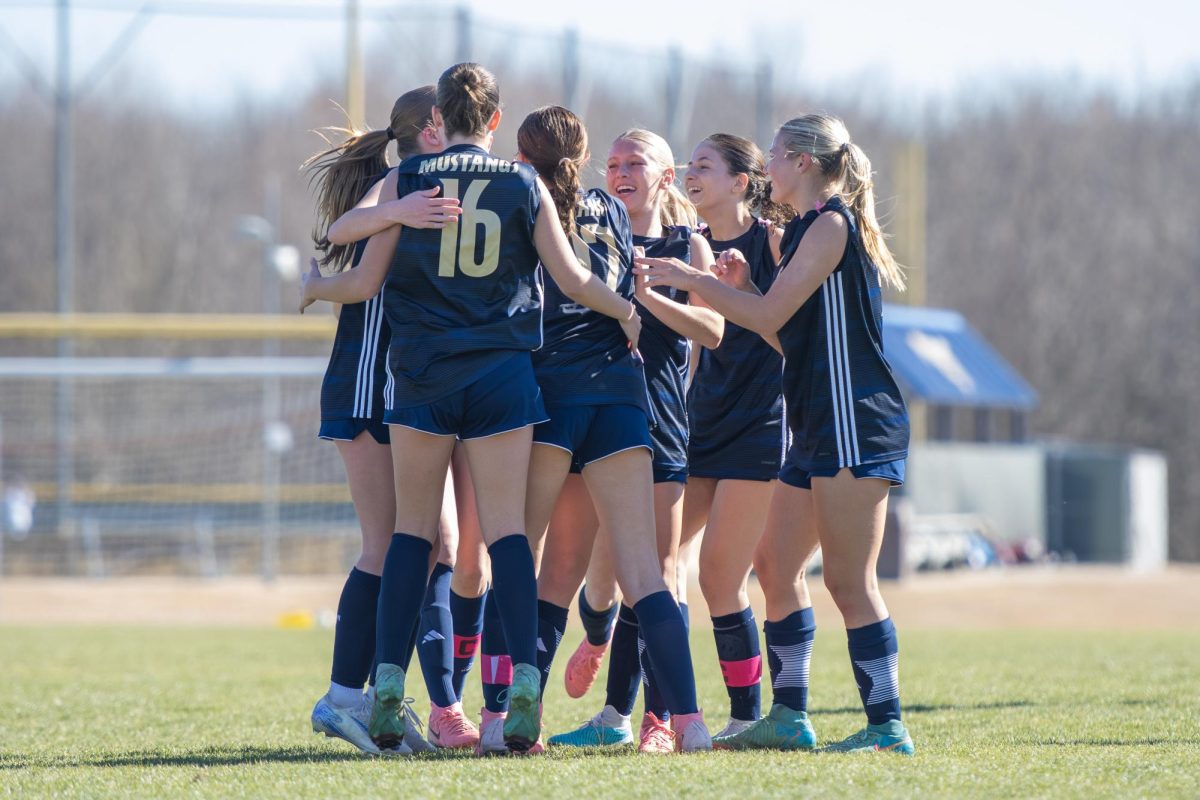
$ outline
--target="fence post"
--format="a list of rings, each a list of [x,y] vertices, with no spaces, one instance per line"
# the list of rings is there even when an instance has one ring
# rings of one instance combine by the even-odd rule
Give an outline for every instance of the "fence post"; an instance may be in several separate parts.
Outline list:
[[[579,52],[579,34],[576,28],[572,27],[564,30],[563,39],[563,106],[579,113],[583,111],[577,107],[579,91],[580,65]]]
[[[765,60],[760,63],[756,72],[755,81],[756,90],[755,97],[755,130],[758,144],[765,149],[770,143],[774,133],[773,106],[773,67],[769,61]]]
[[[81,530],[85,554],[85,560],[87,575],[91,578],[105,578],[105,570],[102,549],[101,534],[99,522],[93,516],[88,516],[83,519]]]
[[[472,49],[472,20],[470,8],[465,4],[459,6],[455,14],[456,28],[456,62],[460,63],[470,61]]]

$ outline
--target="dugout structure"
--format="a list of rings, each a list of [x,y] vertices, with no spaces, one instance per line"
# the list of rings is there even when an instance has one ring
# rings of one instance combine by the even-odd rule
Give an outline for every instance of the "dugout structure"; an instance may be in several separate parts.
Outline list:
[[[340,460],[332,443],[318,441],[320,385],[336,323],[331,315],[0,315],[0,478],[9,496],[33,499],[30,524],[19,530],[2,514],[3,573],[106,576],[128,574],[216,575],[258,573],[269,579],[279,574],[338,571],[356,556],[360,535]],[[74,358],[52,356],[63,336],[74,341]]]

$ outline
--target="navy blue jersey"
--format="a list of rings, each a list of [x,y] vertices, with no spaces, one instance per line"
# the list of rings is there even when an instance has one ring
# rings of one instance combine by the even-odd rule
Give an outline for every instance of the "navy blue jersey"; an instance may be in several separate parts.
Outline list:
[[[363,303],[345,304],[341,308],[331,355],[321,388],[321,420],[327,421],[357,418],[381,420],[384,412],[383,394],[386,381],[386,365],[390,339],[390,329],[384,319],[381,293]],[[365,249],[366,239],[355,244],[352,266],[357,266]]]
[[[535,171],[527,165],[494,158],[477,145],[455,145],[438,154],[409,157],[399,166],[397,196],[440,185],[443,196],[459,198],[464,211],[457,224],[440,229],[403,229],[384,287],[384,309],[394,337],[406,346],[390,349],[388,407],[399,408],[429,403],[462,389],[520,351],[534,350],[541,344],[541,289],[533,231],[540,204]]]
[[[803,470],[843,468],[907,458],[909,424],[906,406],[882,350],[882,300],[878,269],[866,254],[855,219],[836,195],[819,210],[813,210],[791,222],[785,230],[781,262],[786,265],[807,230],[823,210],[842,214],[849,226],[847,246],[839,263],[829,277],[780,329],[778,334],[785,354],[783,385],[794,440],[789,460]]]
[[[618,321],[574,302],[561,291],[548,274],[545,278],[544,345],[533,356],[534,369],[547,406],[630,404],[639,406],[649,414],[645,377],[640,365],[636,364],[628,347],[628,341]],[[634,292],[632,265],[632,235],[627,211],[622,203],[601,190],[593,189],[584,194],[576,209],[574,230],[570,239],[579,262],[621,296],[632,299]]]
[[[685,388],[691,341],[676,332],[643,308],[639,312],[643,321],[638,347],[644,361],[655,427],[651,434],[655,446],[654,465],[658,467],[687,468],[688,420],[686,407]],[[633,236],[633,244],[644,248],[647,257],[664,258],[673,257],[690,264],[690,240],[693,230],[686,226],[666,227],[664,237]],[[688,301],[688,292],[665,286],[654,286],[650,289],[685,305]]]
[[[756,333],[726,320],[722,341],[716,349],[701,348],[698,367],[689,389],[688,412],[691,428],[691,466],[704,461],[704,475],[738,477],[749,474],[773,476],[778,472],[786,446],[782,384],[783,358]],[[730,241],[715,241],[705,229],[714,253],[735,248],[744,255],[749,265],[750,279],[762,294],[766,294],[776,278],[778,268],[770,246],[770,225],[764,220],[756,220],[747,232]],[[704,455],[711,452],[714,456],[712,465]]]

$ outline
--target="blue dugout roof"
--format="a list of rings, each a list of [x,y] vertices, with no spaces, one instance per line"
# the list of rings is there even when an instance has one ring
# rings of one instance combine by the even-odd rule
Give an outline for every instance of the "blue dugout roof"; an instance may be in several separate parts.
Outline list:
[[[907,398],[933,404],[1018,410],[1027,411],[1037,406],[1037,393],[956,311],[892,305],[884,306],[884,352]]]

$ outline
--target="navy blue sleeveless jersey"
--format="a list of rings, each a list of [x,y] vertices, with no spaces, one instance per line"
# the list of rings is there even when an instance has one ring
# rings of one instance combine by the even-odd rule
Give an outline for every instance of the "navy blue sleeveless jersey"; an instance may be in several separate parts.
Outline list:
[[[382,420],[384,409],[383,397],[386,380],[386,365],[390,339],[390,329],[384,318],[381,293],[379,294],[365,302],[343,305],[339,315],[332,351],[321,389],[321,421],[331,421],[353,419]],[[366,239],[355,244],[352,267],[357,265],[365,248]]]
[[[403,229],[384,287],[384,310],[394,338],[406,342],[404,347],[392,348],[389,357],[388,408],[402,408],[430,403],[462,389],[520,351],[532,351],[541,344],[541,287],[533,231],[540,204],[535,172],[530,166],[495,158],[475,145],[455,145],[438,154],[409,157],[399,166],[397,196],[441,185],[443,196],[460,198],[463,212],[458,223],[441,229]]]
[[[777,332],[785,355],[783,383],[793,441],[788,463],[804,470],[838,469],[907,458],[909,423],[906,406],[882,350],[882,298],[878,270],[866,254],[854,217],[836,195],[820,209],[811,211],[786,226],[780,262],[786,266],[806,231],[824,210],[841,214],[849,224],[848,239],[844,254],[834,272]]]
[[[625,335],[617,321],[574,302],[559,289],[548,274],[545,278],[544,345],[532,354],[535,373],[547,406],[631,404],[643,408],[648,415],[646,381],[642,367],[634,361]],[[575,229],[570,238],[577,257],[583,265],[621,296],[632,299],[634,291],[632,264],[632,235],[627,211],[622,203],[601,190],[592,189],[582,196],[576,210]]]
[[[703,347],[688,395],[688,414],[691,426],[689,449],[689,474],[700,477],[769,480],[777,477],[786,448],[787,438],[782,391],[782,357],[756,333],[726,320],[722,341],[714,351]],[[716,241],[704,230],[715,254],[726,249],[738,249],[748,260],[751,280],[764,295],[774,282],[778,268],[770,246],[770,226],[765,220],[756,220],[747,232],[730,241]]]
[[[654,467],[658,469],[686,470],[688,447],[688,419],[686,405],[685,388],[691,342],[657,319],[651,312],[641,308],[642,328],[638,347],[644,361],[653,421]],[[693,230],[686,226],[669,226],[662,238],[633,236],[633,245],[644,247],[646,256],[661,258],[673,257],[690,264],[690,240]],[[683,304],[688,303],[688,292],[664,286],[652,286],[651,290]]]

